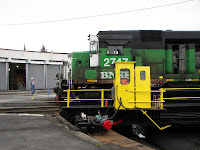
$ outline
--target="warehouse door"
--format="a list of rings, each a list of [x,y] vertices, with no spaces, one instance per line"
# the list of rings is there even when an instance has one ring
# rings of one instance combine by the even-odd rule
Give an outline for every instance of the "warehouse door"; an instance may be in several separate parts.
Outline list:
[[[26,79],[25,68],[25,64],[17,63],[9,63],[9,90],[25,90],[26,88]]]
[[[29,83],[32,77],[33,78],[36,84],[36,89],[45,89],[45,79],[46,81],[45,77],[46,78],[44,65],[40,64],[29,64],[28,73],[28,79]],[[28,83],[28,87],[30,90],[30,87]]]

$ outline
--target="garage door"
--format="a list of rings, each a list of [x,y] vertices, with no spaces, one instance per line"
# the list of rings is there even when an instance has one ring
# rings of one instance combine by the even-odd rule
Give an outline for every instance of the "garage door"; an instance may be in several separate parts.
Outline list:
[[[44,69],[44,65],[38,65],[30,64],[28,70],[28,81],[30,82],[31,77],[33,77],[35,81],[36,85],[36,89],[45,89],[45,77],[44,72],[45,74]],[[28,86],[28,89],[30,89],[30,86]]]
[[[56,87],[56,81],[57,83],[56,78],[56,74],[60,73],[59,72],[59,65],[47,65],[47,88],[51,88],[49,89]]]

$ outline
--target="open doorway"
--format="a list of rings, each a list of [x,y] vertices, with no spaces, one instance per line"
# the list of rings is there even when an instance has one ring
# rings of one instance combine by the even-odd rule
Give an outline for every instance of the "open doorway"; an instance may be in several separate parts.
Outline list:
[[[26,77],[25,68],[25,64],[19,63],[9,63],[9,90],[25,90],[26,88]]]

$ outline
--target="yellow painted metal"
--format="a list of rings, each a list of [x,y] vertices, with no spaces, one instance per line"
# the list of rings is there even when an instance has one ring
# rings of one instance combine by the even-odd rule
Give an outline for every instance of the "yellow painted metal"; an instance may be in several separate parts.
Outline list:
[[[149,91],[137,91],[137,93],[142,92],[142,93],[147,92],[151,92],[156,93],[156,92],[160,93],[162,91],[158,90],[153,90]],[[131,92],[135,92],[136,94],[136,91],[128,91]]]
[[[200,97],[172,97],[170,98],[163,98],[166,99],[200,99]]]
[[[136,93],[136,107],[139,108],[151,108],[151,89],[150,72],[150,66],[136,66],[135,69],[135,77]],[[143,72],[143,77],[142,75]],[[143,100],[143,104],[142,102]]]
[[[160,103],[161,101],[160,109],[163,109],[163,104],[165,101],[163,99],[163,93],[164,91],[162,87],[160,90],[161,91],[160,96]]]
[[[194,90],[200,89],[200,88],[162,88],[166,91],[167,90],[187,90],[196,89]]]
[[[141,110],[144,115],[155,125],[158,129],[163,130],[169,127],[171,127],[171,125],[167,125],[163,127],[161,127],[155,122],[149,117],[151,116],[148,116],[147,111]]]
[[[87,82],[97,82],[97,80],[93,79],[88,79]]]
[[[116,62],[115,65],[115,77],[114,82],[115,92],[115,96],[114,107],[117,109],[122,110],[126,108],[132,109],[135,108],[135,103],[129,103],[129,101],[135,101],[135,94],[134,92],[132,93],[128,91],[134,91],[135,87],[134,70],[134,66],[135,62]],[[127,80],[125,79],[129,80],[129,83],[127,84],[123,84],[123,80]],[[126,74],[126,76],[124,75],[122,74]],[[123,108],[122,106],[123,104]]]
[[[70,107],[70,101],[77,101],[75,100],[79,101],[84,100],[84,101],[88,100],[86,101],[91,100],[95,100],[99,101],[100,100],[101,102],[101,107],[104,107],[104,101],[109,100],[109,101],[114,99],[105,99],[104,96],[104,92],[107,91],[111,91],[111,89],[91,89],[77,90],[73,90],[67,89],[69,90],[65,90],[62,92],[67,92],[67,99],[64,99],[64,101],[67,101],[67,107]],[[79,98],[75,99],[70,99],[70,92],[72,92],[73,91],[82,92],[87,91],[94,92],[101,91],[101,99],[78,99]]]
[[[174,79],[166,79],[166,81],[174,81]]]
[[[69,107],[70,99],[70,89],[68,89],[67,92],[67,107]]]
[[[104,89],[102,89],[101,92],[101,107],[104,107]]]
[[[85,101],[88,100],[86,101],[95,100],[101,101],[103,99],[82,99],[76,98],[78,99],[70,99],[70,101],[81,101],[81,100]],[[103,101],[108,100],[110,101],[114,99],[104,99],[105,100]],[[65,100],[67,100],[66,98]]]
[[[191,79],[191,81],[199,81],[199,79]]]
[[[114,107],[120,110],[127,109],[133,109],[137,108],[148,109],[152,108],[157,109],[163,109],[163,101],[164,103],[163,96],[163,92],[165,92],[166,91],[162,89],[160,90],[151,91],[150,69],[150,67],[148,66],[136,66],[134,70],[134,63],[136,62],[126,62],[120,63],[122,62],[116,62],[115,65],[115,80],[114,78],[115,95]],[[129,70],[129,78],[127,78],[130,82],[126,84],[122,84],[121,79],[123,79],[123,76],[121,70]],[[151,92],[157,93],[161,94],[158,99],[155,100],[151,100]]]
[[[32,98],[33,101],[34,98],[36,93],[36,89],[35,92]]]
[[[97,91],[102,91],[102,89],[78,89],[80,90],[69,90],[72,91],[81,91],[79,92],[84,91],[88,91],[92,92]],[[111,91],[111,89],[103,89],[105,91]],[[62,91],[67,92],[67,90],[64,90]]]

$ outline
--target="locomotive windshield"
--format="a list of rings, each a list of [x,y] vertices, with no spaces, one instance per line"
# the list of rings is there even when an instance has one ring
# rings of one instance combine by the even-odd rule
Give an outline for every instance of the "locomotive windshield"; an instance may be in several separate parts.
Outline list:
[[[123,85],[128,85],[130,82],[130,70],[128,69],[121,69],[120,72],[120,83]]]

